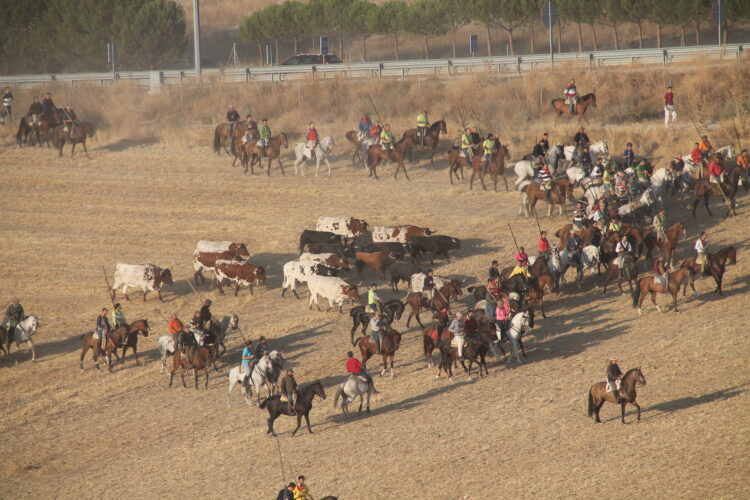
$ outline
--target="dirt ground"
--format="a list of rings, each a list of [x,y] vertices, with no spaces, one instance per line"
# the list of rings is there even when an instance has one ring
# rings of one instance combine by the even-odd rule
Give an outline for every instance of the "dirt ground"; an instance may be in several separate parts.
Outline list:
[[[27,349],[0,360],[0,451],[0,496],[7,498],[274,498],[284,482],[304,473],[316,498],[332,493],[344,499],[594,497],[606,492],[621,498],[747,498],[750,494],[749,336],[750,265],[744,223],[750,197],[741,193],[737,219],[724,219],[717,199],[713,218],[700,209],[695,224],[685,208],[687,199],[668,201],[668,221],[685,220],[689,237],[678,246],[678,259],[691,255],[697,227],[708,229],[713,249],[736,245],[738,264],[727,269],[724,299],[714,295],[708,277],[696,281],[697,292],[678,299],[679,315],[646,307],[642,319],[616,288],[604,296],[588,274],[582,290],[568,285],[559,297],[548,296],[547,319],[540,318],[526,340],[526,364],[490,361],[490,376],[473,382],[460,375],[451,383],[425,368],[420,330],[398,321],[394,326],[406,335],[396,356],[395,377],[378,377],[372,414],[344,417],[331,406],[336,384],[342,381],[351,324],[348,314],[307,311],[307,301],[280,297],[281,265],[296,257],[298,234],[322,216],[352,215],[376,224],[405,223],[425,225],[462,240],[454,261],[436,263],[436,273],[476,282],[483,279],[492,258],[508,264],[515,249],[506,224],[510,223],[519,243],[534,249],[536,223],[517,216],[517,194],[449,186],[443,153],[432,167],[423,160],[408,166],[412,181],[370,180],[362,168],[349,165],[347,150],[339,140],[332,178],[296,177],[286,154],[287,176],[245,175],[201,144],[189,149],[160,141],[102,140],[91,144],[91,158],[59,159],[51,149],[0,148],[0,253],[2,301],[20,295],[27,312],[43,318],[36,340],[38,363],[32,363]],[[246,290],[222,297],[207,285],[198,288],[201,295],[213,298],[215,314],[237,313],[246,336],[266,335],[294,369],[299,382],[323,381],[328,399],[314,401],[312,436],[304,429],[292,439],[293,419],[282,416],[276,423],[279,440],[266,436],[266,412],[243,404],[236,389],[231,409],[226,407],[227,370],[239,362],[241,337],[230,333],[228,354],[219,360],[220,373],[211,372],[208,390],[176,385],[168,389],[168,377],[160,373],[155,339],[167,330],[158,313],[189,315],[199,303],[185,280],[192,278],[191,255],[198,239],[248,241],[254,263],[268,266],[269,281],[250,298]],[[151,296],[144,304],[137,293],[123,306],[127,319],[148,318],[152,335],[139,340],[141,367],[130,356],[110,374],[96,372],[88,355],[83,374],[78,368],[82,333],[92,330],[99,308],[109,305],[101,265],[111,277],[116,263],[154,263],[171,269],[176,285],[165,289],[163,304]],[[640,367],[649,383],[637,391],[643,419],[637,424],[631,407],[622,426],[618,408],[605,404],[598,426],[585,414],[589,385],[603,379],[609,356],[616,356],[622,368]],[[564,222],[542,218],[541,226],[553,233]],[[363,282],[382,281],[367,272]],[[458,309],[473,303],[465,294]],[[404,297],[387,290],[383,298]]]

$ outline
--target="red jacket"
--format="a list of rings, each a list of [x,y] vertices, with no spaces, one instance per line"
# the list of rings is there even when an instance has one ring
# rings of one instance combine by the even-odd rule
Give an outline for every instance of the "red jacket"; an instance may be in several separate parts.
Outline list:
[[[673,93],[669,92],[666,92],[664,96],[664,100],[665,106],[669,105],[673,105]]]
[[[346,362],[346,368],[347,372],[354,374],[362,373],[362,364],[356,357],[350,357]]]
[[[313,127],[308,130],[307,136],[307,140],[310,141],[317,141],[318,139],[318,134],[317,129]]]
[[[716,161],[712,161],[709,165],[709,172],[712,176],[719,177],[723,173],[723,169],[721,165],[717,162]]]
[[[695,163],[701,163],[702,159],[702,153],[700,149],[698,148],[694,148],[691,152],[691,160]]]
[[[538,249],[540,253],[547,252],[551,250],[549,242],[544,238],[540,237],[538,241]]]

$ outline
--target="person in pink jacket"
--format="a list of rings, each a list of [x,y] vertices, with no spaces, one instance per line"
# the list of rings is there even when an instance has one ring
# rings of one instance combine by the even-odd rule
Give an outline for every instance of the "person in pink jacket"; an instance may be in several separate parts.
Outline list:
[[[496,334],[499,342],[502,336],[507,330],[508,325],[510,318],[511,311],[507,296],[503,296],[502,300],[498,302],[496,310]]]

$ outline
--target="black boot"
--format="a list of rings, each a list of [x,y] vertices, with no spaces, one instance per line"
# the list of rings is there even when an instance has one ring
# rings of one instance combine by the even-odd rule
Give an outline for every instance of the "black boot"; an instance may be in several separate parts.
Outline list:
[[[619,404],[620,403],[624,402],[624,399],[620,397],[619,392],[618,390],[613,388],[613,396],[615,400],[615,402]]]

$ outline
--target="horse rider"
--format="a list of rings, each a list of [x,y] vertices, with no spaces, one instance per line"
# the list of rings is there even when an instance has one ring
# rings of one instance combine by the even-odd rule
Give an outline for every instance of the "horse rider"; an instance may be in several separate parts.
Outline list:
[[[42,104],[38,97],[34,97],[29,109],[28,114],[31,118],[31,126],[36,127],[42,114],[43,108]]]
[[[306,135],[307,146],[310,156],[311,160],[316,161],[316,149],[319,143],[319,135],[317,130],[314,125],[314,122],[310,121],[308,129]]]
[[[490,132],[482,145],[483,149],[483,157],[482,174],[484,174],[491,159],[492,155],[497,152],[496,146],[495,135]]]
[[[667,271],[665,266],[663,257],[659,256],[654,262],[653,266],[654,278],[657,282],[661,284],[665,292],[667,291],[668,279]]]
[[[552,181],[553,183],[552,175],[547,164],[545,163],[541,165],[541,166],[538,172],[541,187],[545,193],[545,200],[549,203],[551,203],[551,199]]]
[[[602,180],[605,187],[608,193],[612,193],[614,190],[614,172],[612,166],[606,166],[604,170]]]
[[[697,165],[703,165],[704,161],[703,154],[699,146],[699,142],[695,142],[690,154],[690,158],[691,162]]]
[[[665,224],[666,226],[666,214],[664,208],[661,208],[653,219],[653,227],[655,231],[656,235],[656,244],[659,245],[666,241]]]
[[[305,484],[305,478],[302,474],[298,478],[297,483],[293,491],[295,500],[313,500],[313,497],[309,489]]]
[[[241,363],[244,373],[243,386],[248,387],[249,385],[250,379],[254,365],[255,358],[252,345],[252,340],[248,340],[242,352]]]
[[[548,134],[549,133],[545,132],[540,140],[540,143],[542,144],[544,151],[545,156],[549,150],[549,139]]]
[[[494,282],[496,278],[488,278],[486,286],[487,292],[485,295],[485,318],[489,321],[494,321],[497,304],[497,300],[491,290],[495,286]]]
[[[374,313],[379,312],[381,300],[377,293],[377,284],[372,283],[368,292],[368,308]]]
[[[294,492],[295,482],[289,482],[286,487],[279,491],[276,500],[294,500]]]
[[[347,358],[345,366],[346,370],[350,375],[355,377],[360,376],[365,379],[369,386],[374,390],[374,383],[372,378],[367,372],[365,368],[359,360],[355,358],[353,352],[349,351],[347,354]]]
[[[588,144],[584,144],[582,148],[580,155],[580,163],[582,168],[584,172],[584,175],[589,176],[592,165],[592,156]]]
[[[502,339],[503,335],[507,335],[507,331],[511,317],[511,307],[507,296],[503,296],[501,300],[498,301],[495,313],[496,321],[495,320],[496,330],[496,335],[499,343]]]
[[[199,312],[199,329],[208,331],[212,326],[211,323],[213,316],[211,312],[210,307],[212,303],[210,299],[205,299],[203,304]]]
[[[464,155],[466,159],[467,163],[471,164],[473,157],[473,153],[472,134],[471,129],[467,127],[461,137],[461,143],[460,148]]]
[[[613,396],[616,403],[620,403],[624,401],[619,395],[618,392],[619,391],[618,387],[622,378],[623,374],[618,365],[616,359],[611,358],[608,366],[606,372],[607,379],[611,388],[613,392]]]
[[[574,137],[574,142],[576,146],[582,147],[586,145],[590,144],[590,139],[582,125],[579,130]]]
[[[569,84],[565,87],[564,91],[564,95],[569,107],[569,111],[571,115],[575,114],[575,104],[577,100],[577,89],[575,83],[575,79],[571,79]]]
[[[593,165],[590,172],[590,176],[592,179],[593,183],[598,184],[601,182],[603,173],[604,171],[604,167],[602,158],[597,158],[596,162]]]
[[[96,323],[96,334],[99,342],[99,346],[102,351],[104,351],[106,347],[106,340],[111,330],[111,326],[107,317],[107,309],[106,307],[101,310],[101,314],[97,316]]]
[[[20,302],[19,298],[13,298],[11,302],[6,309],[5,315],[2,326],[5,327],[7,334],[7,344],[9,347],[14,337],[16,326],[24,319],[25,315],[24,309]]]
[[[370,126],[369,133],[369,138],[376,144],[381,142],[381,136],[383,129],[380,123],[375,123]]]
[[[701,231],[699,238],[696,241],[694,247],[697,253],[696,261],[701,267],[701,271],[706,275],[709,268],[708,264],[710,256],[709,249],[709,241],[707,238],[707,234],[705,231]]]
[[[265,336],[261,335],[258,340],[259,341],[255,344],[254,353],[254,360],[256,364],[263,356],[271,351],[270,347]]]
[[[73,133],[78,120],[73,108],[69,106],[65,106],[63,109],[63,124],[64,126],[63,131]]]
[[[720,184],[723,180],[723,174],[724,172],[722,164],[722,158],[720,153],[715,153],[711,161],[708,166],[710,182],[713,183]]]
[[[467,337],[474,335],[477,331],[479,325],[477,320],[474,316],[474,310],[470,309],[467,313],[467,315],[464,321],[463,328],[464,335]]]
[[[372,127],[372,123],[368,115],[364,114],[360,119],[357,124],[358,142],[363,142],[367,138],[369,130]]]
[[[682,176],[685,165],[685,162],[680,154],[676,154],[674,158],[670,163],[669,168],[675,179],[675,184],[673,189],[680,187],[683,182]]]
[[[128,327],[120,303],[116,303],[112,312],[112,328],[116,329],[119,327]],[[126,346],[129,338],[129,332],[126,331],[125,336],[122,342]]]
[[[707,135],[702,135],[700,143],[698,147],[700,150],[703,158],[707,160],[713,151],[714,149]]]
[[[10,87],[6,87],[3,92],[0,98],[5,109],[7,113],[9,119],[12,119],[13,95]]]
[[[584,229],[587,216],[586,209],[582,202],[578,202],[575,209],[573,211],[573,218],[572,222],[576,231],[581,231]]]
[[[748,150],[743,148],[740,154],[737,158],[736,161],[737,166],[741,167],[744,171],[746,176],[750,170],[750,158],[748,154]]]
[[[377,349],[377,353],[381,355],[381,332],[384,326],[380,312],[376,312],[370,320],[369,324],[371,331],[371,337]]]
[[[463,323],[464,323],[462,314],[459,312],[457,312],[448,329],[454,336],[456,346],[458,350],[458,356],[460,360],[463,352],[464,336]]]
[[[545,260],[549,257],[551,253],[551,249],[550,244],[547,238],[547,231],[541,231],[540,236],[538,240],[538,246],[539,258],[545,259]]]
[[[491,266],[488,271],[488,279],[491,280],[495,279],[500,277],[499,264],[497,260],[493,260],[491,263]]]
[[[425,146],[425,138],[426,132],[429,126],[428,112],[425,110],[420,114],[418,115],[417,120],[417,134],[420,141],[421,145]]]
[[[525,275],[528,280],[532,278],[531,274],[528,269],[529,261],[528,256],[523,246],[518,249],[518,250],[514,257],[516,265],[510,275],[509,278],[519,274]]]
[[[570,255],[570,261],[581,265],[581,258],[580,253],[582,246],[582,241],[580,237],[571,229],[568,236],[566,243],[566,248]]]
[[[615,217],[615,218],[611,220],[608,226],[607,231],[608,234],[615,233],[619,233],[621,230],[622,225],[619,217]]]
[[[472,153],[473,155],[480,146],[482,142],[481,134],[480,136],[477,126],[472,128],[470,136],[471,140],[471,145]]]
[[[57,108],[53,101],[50,93],[46,93],[44,98],[42,100],[42,115],[51,120],[53,113]]]
[[[395,141],[395,135],[391,132],[389,123],[386,123],[380,134],[381,143],[383,148],[387,153],[389,162],[391,158],[391,152],[393,145]]]
[[[172,315],[168,323],[168,331],[172,339],[173,343],[175,347],[175,351],[182,349],[182,335],[184,331],[184,327],[183,323],[179,319],[176,312],[172,314]]]
[[[667,128],[670,124],[670,116],[671,118],[671,123],[674,124],[677,115],[674,104],[674,98],[672,90],[672,86],[671,85],[667,87],[667,90],[664,96],[664,124]]]
[[[602,233],[598,221],[594,220],[591,224],[590,229],[590,245],[595,245],[593,246],[599,247],[601,243],[602,239]]]
[[[538,143],[533,147],[531,154],[531,158],[533,163],[537,163],[537,161],[540,157],[543,161],[545,159],[546,149],[545,151],[544,139],[540,139]]]
[[[260,148],[262,157],[267,157],[266,148],[271,138],[271,130],[268,124],[268,120],[263,117],[261,126],[259,130],[260,140],[258,141],[258,145]]]
[[[423,290],[428,299],[428,300],[432,301],[435,292],[434,273],[433,269],[428,269],[425,274],[423,285]]]
[[[633,252],[633,248],[627,237],[627,235],[623,235],[616,245],[615,251],[617,256],[613,262],[621,269],[625,269],[625,259],[631,257]]]
[[[294,395],[297,394],[298,385],[295,379],[293,370],[292,368],[288,368],[285,375],[280,384],[280,394],[288,400],[291,416],[296,414],[294,407]]]
[[[631,142],[628,142],[622,156],[623,162],[623,169],[627,169],[627,168],[631,167],[635,160],[635,157],[632,144]]]
[[[649,179],[650,175],[648,171],[647,164],[645,159],[641,159],[635,169],[635,172],[637,183],[642,184],[649,184]]]
[[[234,138],[234,130],[235,126],[241,119],[240,113],[236,109],[234,105],[230,105],[226,114],[226,120],[229,125],[230,131],[230,137]]]

